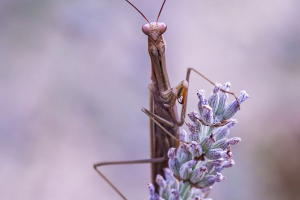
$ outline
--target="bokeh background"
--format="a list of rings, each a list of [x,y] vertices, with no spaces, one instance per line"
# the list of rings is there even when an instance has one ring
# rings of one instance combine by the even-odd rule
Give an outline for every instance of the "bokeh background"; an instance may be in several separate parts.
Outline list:
[[[38,200],[121,199],[92,169],[93,162],[149,158],[149,136],[148,119],[139,109],[148,106],[148,85],[150,81],[150,68],[146,37],[140,27],[146,22],[132,7],[122,0],[80,0],[76,1],[66,0],[0,0],[0,196],[0,200]],[[242,142],[233,148],[236,165],[223,173],[228,179],[215,185],[211,197],[216,200],[273,200],[300,199],[299,159],[300,143],[300,90],[300,0],[188,0],[168,0],[160,19],[169,26],[165,36],[167,44],[167,65],[172,86],[184,79],[187,67],[194,67],[215,81],[223,83],[229,80],[235,93],[245,88],[251,97],[243,104],[241,110],[235,117],[239,122],[231,132],[231,136],[242,137]],[[103,168],[104,173],[131,199],[149,199],[146,185],[150,180],[150,166],[145,164],[133,166],[115,166]],[[197,108],[196,89],[205,89],[210,93],[212,86],[199,77],[193,74],[191,79],[188,112]],[[162,0],[131,0],[152,22],[156,19]]]

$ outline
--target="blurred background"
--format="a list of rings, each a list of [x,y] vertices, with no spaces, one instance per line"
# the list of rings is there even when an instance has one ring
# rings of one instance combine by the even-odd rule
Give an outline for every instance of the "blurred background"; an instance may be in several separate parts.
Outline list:
[[[149,158],[149,119],[140,111],[142,107],[148,107],[148,85],[150,81],[150,62],[147,50],[147,38],[140,29],[146,21],[126,1],[83,0],[73,1],[43,0],[0,0],[0,196],[0,200],[38,200],[121,199],[91,167],[95,162]],[[227,179],[215,185],[211,197],[215,200],[250,200],[254,199],[273,200],[300,199],[299,157],[300,145],[300,89],[300,2],[296,0],[188,0],[168,0],[160,18],[169,27],[164,35],[167,45],[167,64],[171,85],[175,86],[184,79],[187,67],[194,67],[216,82],[231,81],[234,93],[246,89],[250,96],[235,117],[239,122],[231,132],[231,136],[242,137],[242,142],[232,148],[236,165],[223,172]],[[150,165],[145,164],[133,166],[120,166],[104,167],[103,171],[125,194],[129,199],[149,199],[146,185],[150,180]],[[188,111],[196,110],[197,105],[196,89],[205,89],[209,95],[213,87],[194,73],[191,78]],[[162,0],[131,0],[152,22],[156,19]]]

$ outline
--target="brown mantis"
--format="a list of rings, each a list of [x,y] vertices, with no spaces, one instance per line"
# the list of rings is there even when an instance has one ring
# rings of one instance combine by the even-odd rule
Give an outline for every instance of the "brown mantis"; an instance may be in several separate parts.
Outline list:
[[[137,9],[134,5],[127,0],[126,1],[132,6],[145,18],[148,23],[143,26],[142,29],[143,33],[148,36],[148,50],[151,62],[151,82],[149,86],[150,94],[150,103],[149,110],[142,108],[142,111],[149,116],[150,120],[151,155],[150,159],[126,161],[103,162],[94,164],[94,168],[103,179],[124,199],[127,199],[112,182],[104,176],[98,168],[98,167],[106,165],[134,164],[143,163],[152,163],[152,182],[154,183],[157,174],[163,174],[163,169],[168,167],[167,151],[172,147],[178,147],[179,138],[179,127],[185,123],[186,108],[188,95],[188,87],[191,71],[193,71],[214,85],[216,84],[209,80],[199,72],[192,68],[187,68],[186,79],[180,82],[177,86],[173,87],[170,86],[166,65],[165,48],[165,43],[162,34],[166,31],[167,27],[165,23],[158,22],[161,13],[166,1],[164,0],[158,15],[156,22],[149,22],[142,12]],[[178,115],[176,101],[178,101],[182,106],[179,117]],[[237,99],[234,93],[226,91],[221,89],[221,91],[231,94]]]

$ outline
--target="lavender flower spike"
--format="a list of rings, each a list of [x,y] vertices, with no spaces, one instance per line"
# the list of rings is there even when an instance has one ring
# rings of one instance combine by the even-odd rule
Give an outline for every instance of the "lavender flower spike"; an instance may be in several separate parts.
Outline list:
[[[247,99],[249,98],[249,96],[246,92],[246,91],[242,90],[244,91],[241,91],[240,96],[238,98],[239,103],[238,105],[238,103],[237,100],[235,100],[226,107],[224,112],[222,116],[222,120],[226,120],[231,118],[239,109],[239,105],[240,104],[241,104]]]
[[[228,104],[228,95],[225,91],[229,91],[230,83],[226,82],[220,92],[220,84],[216,85],[213,92],[208,99],[205,99],[204,90],[199,90],[197,94],[199,99],[199,114],[195,111],[188,114],[191,122],[185,122],[188,128],[188,133],[183,130],[176,136],[180,139],[178,148],[170,148],[168,152],[169,162],[169,169],[164,169],[166,180],[159,174],[156,180],[159,186],[159,196],[155,191],[153,185],[148,186],[150,193],[150,200],[212,200],[207,197],[209,192],[214,184],[221,181],[226,178],[220,173],[226,168],[231,167],[235,164],[232,158],[231,146],[238,143],[242,140],[238,137],[228,138],[229,133],[237,121],[231,118],[239,109],[239,104],[243,103],[249,96],[245,91],[242,91],[239,97],[235,100]]]

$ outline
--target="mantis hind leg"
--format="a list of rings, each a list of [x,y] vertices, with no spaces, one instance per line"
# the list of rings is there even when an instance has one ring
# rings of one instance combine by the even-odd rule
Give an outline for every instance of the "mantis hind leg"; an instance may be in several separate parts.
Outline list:
[[[115,165],[132,164],[139,164],[152,163],[156,163],[165,161],[166,159],[165,157],[161,157],[161,158],[142,159],[141,160],[123,161],[104,162],[97,163],[93,165],[94,168],[101,177],[112,187],[115,191],[116,192],[123,198],[121,199],[127,200],[127,199],[119,189],[98,169],[98,167],[108,165]]]

